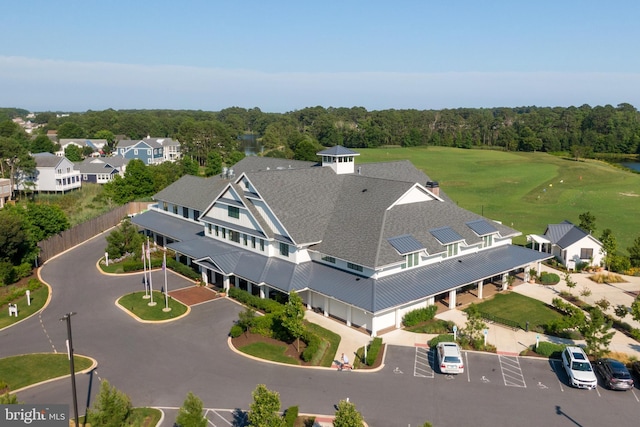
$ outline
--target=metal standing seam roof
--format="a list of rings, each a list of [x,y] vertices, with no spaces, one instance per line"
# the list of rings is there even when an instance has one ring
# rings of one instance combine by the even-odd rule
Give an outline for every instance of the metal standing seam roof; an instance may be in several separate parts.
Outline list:
[[[557,224],[549,224],[544,236],[548,238],[552,243],[557,245],[563,249],[568,247],[581,240],[586,237],[590,237],[600,244],[600,242],[584,230],[568,221],[564,221],[563,223]]]
[[[495,233],[499,232],[498,231],[495,226],[483,219],[472,221],[465,223],[470,228],[479,236],[483,236]]]
[[[298,264],[248,251],[237,246],[205,236],[200,225],[155,211],[148,211],[135,217],[131,220],[138,225],[176,239],[185,239],[167,245],[170,249],[221,269],[223,274],[233,274],[259,284],[263,283],[287,293],[293,290],[309,289],[369,312],[379,312],[403,304],[433,296],[452,289],[498,275],[523,266],[552,257],[552,255],[512,245],[501,246],[480,251],[476,253],[444,260],[439,263],[406,270],[400,273],[378,279],[365,278],[313,261]]]
[[[315,154],[322,156],[356,156],[360,155],[360,153],[339,145],[337,145],[321,151]]]
[[[396,236],[398,237],[388,238],[387,240],[398,252],[399,254],[403,255],[419,251],[425,249],[424,245],[418,241],[411,235]]]
[[[455,242],[459,242],[465,240],[457,232],[447,225],[446,227],[442,227],[429,230],[430,233],[440,242],[444,245],[450,244]]]

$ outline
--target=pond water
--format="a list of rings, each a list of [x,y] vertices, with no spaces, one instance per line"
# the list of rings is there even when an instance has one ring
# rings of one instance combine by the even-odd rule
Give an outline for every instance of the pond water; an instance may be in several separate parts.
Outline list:
[[[621,162],[620,164],[630,169],[640,172],[640,162]]]
[[[258,140],[258,136],[254,134],[246,134],[239,137],[240,141],[240,149],[244,151],[245,156],[255,156],[262,152],[264,147]]]

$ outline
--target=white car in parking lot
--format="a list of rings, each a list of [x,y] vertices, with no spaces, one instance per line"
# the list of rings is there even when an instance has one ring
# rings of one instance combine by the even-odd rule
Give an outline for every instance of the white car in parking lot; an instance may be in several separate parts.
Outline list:
[[[569,378],[569,381],[572,386],[579,388],[594,389],[597,385],[597,378],[591,364],[583,350],[580,347],[570,346],[565,348],[562,353],[562,362],[565,370]]]
[[[456,343],[450,342],[441,342],[437,344],[436,351],[438,358],[438,364],[440,372],[450,374],[460,374],[464,372],[464,366],[461,353],[460,348]]]

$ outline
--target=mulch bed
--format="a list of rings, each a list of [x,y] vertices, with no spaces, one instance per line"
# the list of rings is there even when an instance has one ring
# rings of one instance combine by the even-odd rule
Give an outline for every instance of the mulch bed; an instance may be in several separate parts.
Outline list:
[[[235,348],[239,349],[247,345],[259,342],[265,343],[278,346],[286,346],[286,350],[284,351],[284,355],[298,361],[301,366],[313,366],[312,364],[303,360],[301,356],[306,348],[306,344],[300,339],[299,346],[300,351],[296,351],[296,342],[288,343],[272,338],[262,336],[262,335],[251,333],[245,333],[236,338],[232,338],[232,343]]]

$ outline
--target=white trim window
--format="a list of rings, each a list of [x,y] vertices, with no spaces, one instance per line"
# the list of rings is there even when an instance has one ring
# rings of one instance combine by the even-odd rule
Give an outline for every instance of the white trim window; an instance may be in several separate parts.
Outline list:
[[[446,246],[447,252],[446,257],[449,257],[458,255],[459,245],[458,241],[457,243],[453,243]]]
[[[419,252],[409,254],[405,255],[405,262],[402,264],[401,268],[408,268],[413,267],[419,265]]]

